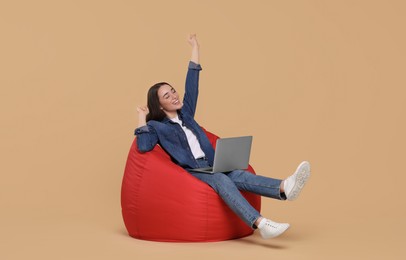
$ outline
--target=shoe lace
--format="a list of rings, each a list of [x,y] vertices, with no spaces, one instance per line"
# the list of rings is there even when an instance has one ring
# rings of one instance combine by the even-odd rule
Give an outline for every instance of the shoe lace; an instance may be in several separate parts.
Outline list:
[[[266,225],[272,228],[277,228],[278,226],[273,224],[269,222],[266,222]]]

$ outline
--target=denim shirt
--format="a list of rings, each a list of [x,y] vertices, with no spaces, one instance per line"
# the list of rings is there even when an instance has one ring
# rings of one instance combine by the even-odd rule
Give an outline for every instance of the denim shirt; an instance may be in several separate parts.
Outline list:
[[[184,168],[198,168],[199,166],[196,161],[189,146],[186,135],[179,124],[172,121],[166,117],[161,121],[149,120],[146,125],[135,129],[135,134],[137,137],[137,142],[138,150],[143,153],[151,150],[158,144],[170,155],[173,161]],[[189,64],[186,78],[185,91],[183,102],[183,107],[178,112],[178,117],[182,120],[183,124],[195,134],[205,155],[211,167],[213,165],[214,155],[214,150],[208,138],[205,133],[194,118],[198,96],[199,73],[202,69],[200,65],[190,61]]]

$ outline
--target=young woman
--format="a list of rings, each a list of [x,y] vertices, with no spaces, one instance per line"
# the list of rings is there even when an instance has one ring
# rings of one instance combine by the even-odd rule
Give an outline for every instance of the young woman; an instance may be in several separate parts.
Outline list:
[[[194,118],[197,103],[198,93],[199,73],[202,68],[199,63],[199,46],[196,35],[190,35],[188,41],[192,48],[192,53],[187,72],[185,94],[182,102],[179,95],[171,85],[165,82],[158,83],[149,88],[147,106],[142,106],[137,108],[139,120],[139,124],[135,131],[138,149],[143,153],[152,150],[157,143],[171,156],[172,160],[185,169],[195,177],[211,186],[234,212],[248,225],[254,229],[258,228],[262,237],[266,239],[278,236],[290,228],[288,223],[278,223],[261,216],[259,212],[248,203],[238,190],[243,190],[271,198],[282,200],[292,200],[296,199],[310,175],[310,164],[305,161],[300,164],[294,174],[284,180],[280,180],[252,174],[243,170],[236,170],[232,172],[209,174],[194,172],[193,169],[197,168],[213,166],[214,150],[204,132]]]

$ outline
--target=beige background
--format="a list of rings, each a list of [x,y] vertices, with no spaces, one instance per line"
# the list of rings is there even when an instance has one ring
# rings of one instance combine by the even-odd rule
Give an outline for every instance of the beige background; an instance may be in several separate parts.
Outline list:
[[[405,103],[405,1],[248,1],[106,1],[87,0],[69,1],[2,1],[0,5],[0,116],[1,159],[0,204],[0,259],[210,259],[219,257],[232,259],[404,259],[406,224],[404,185],[406,173],[404,164],[406,139]],[[291,223],[291,229],[280,238],[264,241],[257,235],[233,241],[191,244],[147,242],[128,237],[121,218],[120,193],[123,170],[137,120],[135,107],[146,102],[146,91],[154,82],[169,81],[182,92],[190,50],[185,37],[195,31],[201,45],[201,90],[197,118],[202,125],[221,136],[254,135],[252,166],[262,175],[283,178],[292,173],[301,160],[312,162],[312,178],[298,201],[287,203],[264,198],[262,213],[272,219]]]

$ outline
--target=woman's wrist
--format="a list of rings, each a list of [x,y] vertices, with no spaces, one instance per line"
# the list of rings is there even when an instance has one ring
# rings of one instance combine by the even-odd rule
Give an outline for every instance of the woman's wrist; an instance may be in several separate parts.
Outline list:
[[[140,117],[138,121],[138,127],[141,127],[146,125],[146,118],[144,117]]]
[[[191,61],[197,64],[199,64],[199,47],[197,46],[193,46],[192,49]]]

